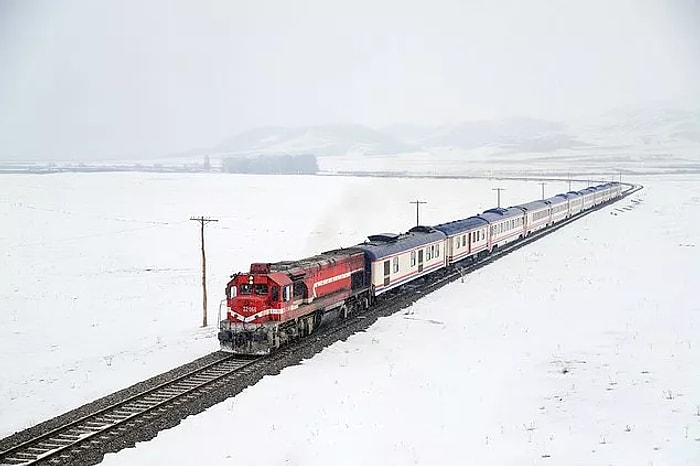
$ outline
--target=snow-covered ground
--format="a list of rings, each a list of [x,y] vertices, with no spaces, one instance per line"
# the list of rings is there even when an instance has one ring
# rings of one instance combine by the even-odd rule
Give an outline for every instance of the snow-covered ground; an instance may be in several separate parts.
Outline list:
[[[135,448],[106,457],[105,464],[577,464],[700,464],[700,350],[697,343],[700,309],[693,289],[700,276],[700,176],[639,178],[646,187],[639,195],[593,214],[421,300],[405,312],[381,320],[367,331],[331,346],[312,359],[265,379],[237,396]],[[503,205],[539,198],[538,183],[480,180],[416,180],[319,177],[172,176],[131,175],[0,176],[0,215],[11,222],[0,233],[2,257],[0,363],[6,377],[0,383],[0,413],[5,434],[203,354],[216,347],[215,329],[199,329],[199,283],[198,230],[189,215],[209,214],[222,220],[208,228],[210,302],[215,303],[229,271],[245,268],[250,261],[293,257],[359,241],[369,232],[406,230],[413,222],[412,198],[429,201],[422,212],[423,223],[434,223],[475,213],[494,205],[492,187],[505,187]],[[551,193],[565,191],[565,183],[551,183]]]
[[[668,143],[664,147],[628,145],[598,147],[586,146],[543,152],[527,152],[512,150],[499,146],[485,146],[468,150],[453,147],[435,148],[421,152],[385,155],[351,155],[319,158],[319,167],[322,171],[331,173],[368,172],[381,172],[407,174],[447,174],[467,176],[502,176],[521,177],[547,176],[565,178],[570,175],[574,178],[583,179],[587,176],[596,176],[600,179],[617,179],[618,173],[623,172],[625,176],[638,175],[692,173],[700,173],[700,147],[696,145]]]
[[[250,262],[291,259],[362,241],[369,234],[386,231],[404,231],[413,226],[416,211],[409,201],[418,198],[429,203],[421,207],[421,221],[433,224],[476,213],[496,204],[493,186],[504,186],[503,203],[514,203],[539,197],[540,187],[533,183],[480,180],[458,181],[344,178],[340,177],[132,174],[64,174],[56,175],[0,175],[0,258],[0,371],[0,433],[2,437],[218,349],[215,331],[219,301],[230,273],[248,269]],[[220,220],[206,227],[210,327],[201,330],[201,266],[198,224],[188,218],[207,214]],[[547,188],[550,194],[567,189],[566,184],[552,182]]]

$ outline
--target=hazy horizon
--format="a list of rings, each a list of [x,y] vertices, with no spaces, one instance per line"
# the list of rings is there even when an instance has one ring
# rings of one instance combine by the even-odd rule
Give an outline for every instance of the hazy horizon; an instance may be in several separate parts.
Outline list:
[[[594,1],[571,3],[548,1],[435,1],[428,3],[359,0],[341,5],[317,0],[292,1],[206,1],[94,2],[79,0],[53,1],[0,1],[0,158],[96,157],[154,155],[212,146],[236,133],[259,126],[291,126],[354,123],[377,128],[399,122],[426,124],[510,117],[525,117],[561,120],[584,117],[617,108],[697,96],[700,79],[700,33],[695,30],[700,4],[693,1]]]

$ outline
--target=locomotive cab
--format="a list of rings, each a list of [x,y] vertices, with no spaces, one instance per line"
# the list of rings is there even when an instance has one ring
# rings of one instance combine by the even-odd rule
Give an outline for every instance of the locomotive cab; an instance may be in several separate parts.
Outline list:
[[[249,323],[254,321],[258,323],[270,320],[278,320],[279,312],[290,299],[291,291],[290,281],[284,274],[276,273],[271,273],[263,267],[268,264],[252,264],[250,273],[234,275],[226,288],[226,294],[229,320],[233,322]]]

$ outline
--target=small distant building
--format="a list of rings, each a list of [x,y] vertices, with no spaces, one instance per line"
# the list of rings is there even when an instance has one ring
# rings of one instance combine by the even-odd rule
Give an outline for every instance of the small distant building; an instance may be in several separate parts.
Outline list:
[[[318,164],[315,156],[308,154],[302,154],[300,155],[261,155],[249,157],[231,157],[223,159],[223,171],[229,173],[260,174],[318,174]]]

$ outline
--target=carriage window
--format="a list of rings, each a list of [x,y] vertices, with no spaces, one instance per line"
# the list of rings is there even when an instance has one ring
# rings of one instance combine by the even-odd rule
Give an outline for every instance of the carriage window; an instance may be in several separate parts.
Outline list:
[[[439,244],[440,243],[436,244],[436,257],[439,257],[440,255],[440,249]]]
[[[272,301],[278,301],[279,299],[279,287],[273,285],[271,293],[271,297]]]
[[[251,284],[242,284],[240,285],[239,286],[239,293],[242,295],[248,295],[252,294],[252,288],[253,288]]]
[[[415,266],[416,262],[416,251],[411,251],[411,266]]]
[[[463,235],[462,238],[462,246],[465,246],[466,244],[466,235]]]
[[[393,258],[393,272],[395,273],[399,271],[399,260],[398,256]]]

